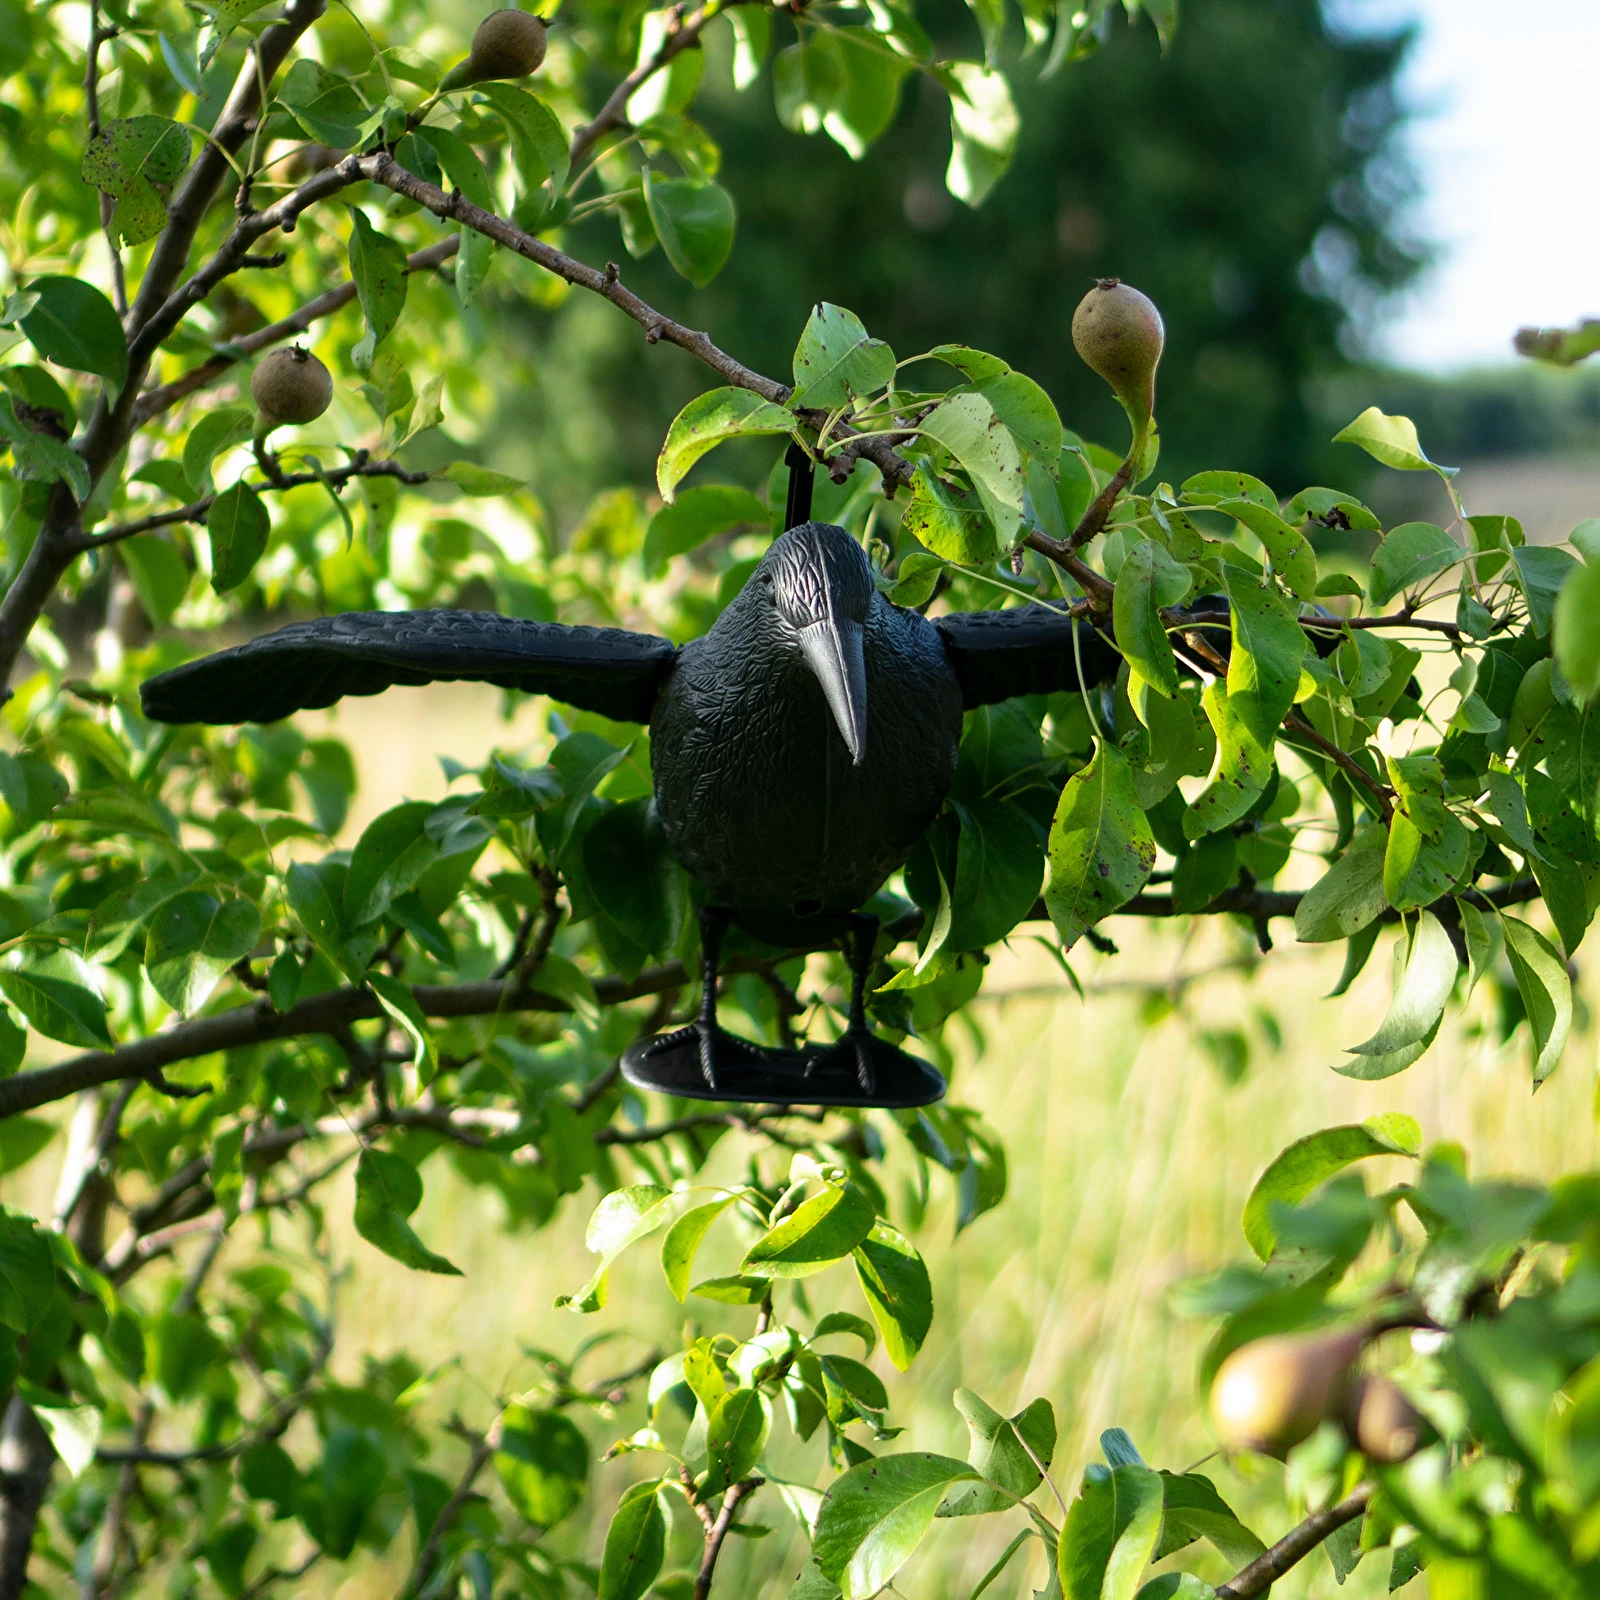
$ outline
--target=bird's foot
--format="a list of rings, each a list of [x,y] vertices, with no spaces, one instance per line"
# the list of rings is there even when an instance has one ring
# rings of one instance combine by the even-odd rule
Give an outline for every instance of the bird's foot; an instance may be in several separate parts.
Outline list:
[[[852,1024],[836,1043],[808,1052],[805,1076],[826,1078],[847,1075],[853,1073],[864,1096],[871,1098],[877,1090],[877,1065],[874,1051],[878,1042],[867,1029]]]
[[[730,1033],[714,1022],[698,1019],[683,1028],[651,1038],[637,1054],[641,1062],[674,1054],[689,1046],[695,1046],[706,1087],[714,1093],[738,1077],[740,1065],[766,1064],[769,1054],[761,1047]]]

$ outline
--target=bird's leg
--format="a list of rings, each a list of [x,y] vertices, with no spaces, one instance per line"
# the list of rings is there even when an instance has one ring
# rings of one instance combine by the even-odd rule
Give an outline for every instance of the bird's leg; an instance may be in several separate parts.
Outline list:
[[[726,1066],[725,1054],[729,1052],[756,1061],[765,1061],[765,1053],[759,1048],[728,1033],[719,1026],[716,1016],[716,1002],[720,948],[732,914],[726,907],[707,906],[701,909],[698,917],[701,937],[703,990],[699,1015],[688,1027],[655,1038],[644,1052],[645,1058],[665,1054],[693,1041],[697,1042],[701,1069],[708,1087],[714,1090],[724,1087],[718,1080],[718,1065]]]
[[[866,1016],[865,997],[874,957],[879,918],[862,913],[852,915],[847,947],[851,966],[852,986],[846,1031],[837,1042],[812,1058],[807,1065],[808,1077],[828,1065],[842,1064],[841,1057],[852,1057],[856,1075],[863,1093],[869,1097],[876,1093],[877,1081],[873,1036]]]

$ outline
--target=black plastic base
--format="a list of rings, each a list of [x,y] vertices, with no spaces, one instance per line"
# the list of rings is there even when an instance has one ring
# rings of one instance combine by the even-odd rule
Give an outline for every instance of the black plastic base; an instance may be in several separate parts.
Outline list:
[[[638,1040],[622,1055],[622,1076],[635,1087],[674,1096],[730,1103],[899,1109],[927,1105],[943,1098],[947,1085],[933,1066],[878,1038],[867,1041],[876,1081],[870,1095],[861,1088],[855,1050],[833,1051],[825,1047],[802,1052],[756,1046],[739,1039],[740,1058],[717,1062],[717,1087],[709,1085],[702,1067],[698,1038],[690,1030]]]

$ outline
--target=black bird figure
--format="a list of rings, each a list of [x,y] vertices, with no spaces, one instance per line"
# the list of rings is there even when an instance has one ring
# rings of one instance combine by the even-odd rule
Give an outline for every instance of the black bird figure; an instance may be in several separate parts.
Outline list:
[[[266,722],[393,686],[470,679],[542,695],[619,720],[649,723],[655,799],[670,848],[708,892],[700,919],[704,981],[700,1015],[686,1028],[635,1044],[623,1059],[624,1075],[638,1087],[722,1101],[904,1107],[936,1101],[945,1085],[933,1067],[871,1034],[864,1004],[878,921],[858,910],[905,858],[943,803],[955,773],[963,710],[1031,693],[1077,688],[1079,660],[1088,683],[1111,680],[1121,658],[1091,627],[1043,604],[928,619],[880,594],[864,549],[843,527],[807,520],[781,534],[706,636],[678,648],[662,637],[451,610],[346,614],[290,626],[152,678],[141,689],[146,715],[166,723]],[[757,1046],[723,1031],[715,1020],[719,950],[729,922],[781,948],[842,938],[854,973],[848,1027],[838,1043],[790,1052]],[[791,515],[809,511],[805,490],[791,494]]]

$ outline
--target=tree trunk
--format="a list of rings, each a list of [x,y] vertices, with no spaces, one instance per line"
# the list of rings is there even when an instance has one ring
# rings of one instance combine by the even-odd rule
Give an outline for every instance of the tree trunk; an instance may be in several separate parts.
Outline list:
[[[27,1403],[13,1394],[0,1427],[0,1600],[19,1600],[26,1585],[34,1532],[49,1486],[55,1459],[54,1448]]]

